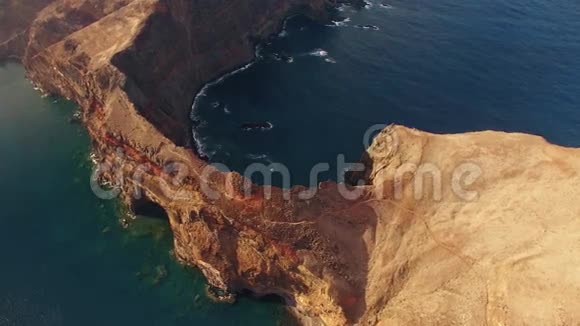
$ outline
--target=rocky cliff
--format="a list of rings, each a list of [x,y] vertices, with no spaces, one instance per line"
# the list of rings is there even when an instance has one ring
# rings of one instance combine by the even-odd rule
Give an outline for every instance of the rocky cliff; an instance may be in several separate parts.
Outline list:
[[[39,11],[53,0],[36,0],[32,1],[10,0],[3,0],[0,4],[0,34],[0,58],[12,58],[17,59],[21,58],[27,43],[29,28]]]
[[[21,53],[30,79],[44,90],[74,99],[81,107],[101,168],[98,177],[119,184],[124,201],[136,208],[150,201],[166,210],[175,238],[175,255],[185,263],[198,267],[213,286],[230,291],[250,290],[257,294],[279,294],[304,324],[345,325],[389,325],[574,324],[580,322],[580,261],[579,187],[580,151],[553,146],[536,136],[487,132],[458,135],[435,135],[395,126],[383,130],[365,156],[366,170],[351,178],[362,182],[360,187],[323,183],[316,189],[271,189],[250,185],[241,175],[214,170],[189,147],[188,116],[193,95],[203,84],[251,60],[255,42],[278,30],[286,16],[296,11],[323,20],[332,1],[320,0],[106,0],[57,0],[47,4],[38,0],[38,13],[28,14],[24,48],[4,52]]]

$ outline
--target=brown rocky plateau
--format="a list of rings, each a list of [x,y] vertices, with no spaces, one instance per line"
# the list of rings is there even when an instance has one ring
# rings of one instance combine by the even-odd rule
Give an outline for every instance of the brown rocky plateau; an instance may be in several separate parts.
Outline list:
[[[17,58],[24,64],[29,79],[45,91],[70,98],[79,104],[98,159],[116,168],[102,174],[105,179],[122,181],[122,198],[134,209],[151,202],[166,210],[174,235],[176,256],[185,263],[199,268],[212,286],[233,292],[249,290],[259,295],[279,294],[304,325],[580,325],[580,150],[553,146],[540,137],[491,131],[454,135],[435,135],[399,126],[386,127],[364,155],[365,171],[351,176],[365,185],[349,186],[322,182],[313,198],[303,199],[304,186],[285,191],[275,188],[270,199],[264,188],[248,184],[239,174],[214,171],[189,146],[189,116],[193,94],[208,82],[253,59],[255,43],[278,31],[286,16],[298,12],[318,20],[328,19],[328,9],[338,1],[324,0],[6,0],[0,3],[0,58]],[[169,163],[180,167],[178,175],[163,168]],[[343,192],[358,192],[356,199],[346,199]],[[144,193],[144,199],[134,199],[135,189]]]

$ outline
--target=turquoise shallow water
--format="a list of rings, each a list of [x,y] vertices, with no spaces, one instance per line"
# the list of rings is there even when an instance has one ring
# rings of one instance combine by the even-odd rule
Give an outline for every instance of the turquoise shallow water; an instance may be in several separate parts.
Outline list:
[[[207,325],[276,325],[287,319],[281,305],[243,298],[235,305],[213,304],[204,297],[204,280],[197,271],[178,265],[170,254],[172,240],[166,221],[147,217],[125,230],[119,225],[119,209],[114,201],[101,201],[93,195],[89,186],[91,167],[89,160],[89,140],[82,126],[69,122],[76,108],[73,104],[60,100],[41,97],[24,78],[24,72],[21,66],[14,64],[0,65],[0,204],[0,325],[20,326],[27,325]]]
[[[433,132],[452,133],[487,129],[524,132],[542,135],[554,143],[580,147],[580,3],[575,0],[434,0],[372,0],[374,6],[361,10],[344,9],[337,14],[347,21],[331,26],[321,26],[297,19],[288,22],[286,33],[266,46],[256,64],[210,88],[199,99],[193,115],[202,123],[194,129],[211,161],[224,163],[234,170],[242,171],[252,162],[282,162],[291,170],[294,184],[306,184],[311,166],[319,162],[327,162],[334,166],[338,154],[344,154],[349,162],[356,162],[362,155],[364,133],[371,125],[396,123]],[[275,127],[268,131],[242,131],[241,123],[269,120]],[[324,176],[336,179],[336,172]]]

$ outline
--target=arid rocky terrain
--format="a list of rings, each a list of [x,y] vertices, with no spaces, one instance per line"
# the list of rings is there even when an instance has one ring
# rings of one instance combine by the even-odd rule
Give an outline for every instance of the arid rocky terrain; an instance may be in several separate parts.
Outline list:
[[[10,0],[0,3],[0,57],[21,59],[32,82],[45,91],[72,99],[83,109],[83,119],[91,136],[95,155],[105,168],[100,175],[104,181],[121,181],[122,197],[135,211],[152,202],[166,211],[175,237],[175,254],[182,262],[199,268],[213,286],[232,292],[249,290],[259,295],[278,294],[305,325],[574,325],[580,323],[580,157],[580,150],[554,146],[537,136],[489,131],[454,135],[435,135],[399,126],[386,127],[363,156],[366,171],[351,176],[358,186],[321,183],[312,196],[304,196],[305,187],[295,187],[286,192],[275,187],[269,197],[266,188],[251,185],[238,174],[215,171],[190,146],[189,115],[194,93],[206,83],[252,60],[256,43],[279,30],[285,17],[298,12],[319,20],[327,19],[332,0],[223,0],[201,1],[177,0]]]

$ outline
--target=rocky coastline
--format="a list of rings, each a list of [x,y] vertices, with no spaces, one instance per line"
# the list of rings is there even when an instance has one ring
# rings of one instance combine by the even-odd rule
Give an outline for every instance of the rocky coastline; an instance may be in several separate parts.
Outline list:
[[[19,20],[0,20],[0,58],[19,57],[31,81],[46,92],[67,97],[79,104],[101,170],[98,177],[120,186],[122,199],[135,210],[152,203],[166,211],[174,236],[175,254],[183,263],[200,268],[212,287],[228,292],[250,291],[258,295],[278,294],[304,325],[398,325],[571,324],[580,320],[580,284],[578,252],[580,240],[579,197],[580,150],[554,146],[537,136],[491,132],[450,135],[437,135],[392,125],[379,134],[363,158],[366,169],[351,177],[359,186],[323,182],[312,196],[303,196],[309,190],[299,186],[288,190],[251,185],[239,173],[214,171],[191,147],[190,110],[194,94],[210,81],[253,60],[255,43],[279,31],[285,18],[297,12],[318,20],[328,19],[328,10],[339,1],[321,0],[223,0],[201,1],[173,0],[30,0],[23,10],[20,1],[10,0],[0,5],[4,16],[19,12]]]

